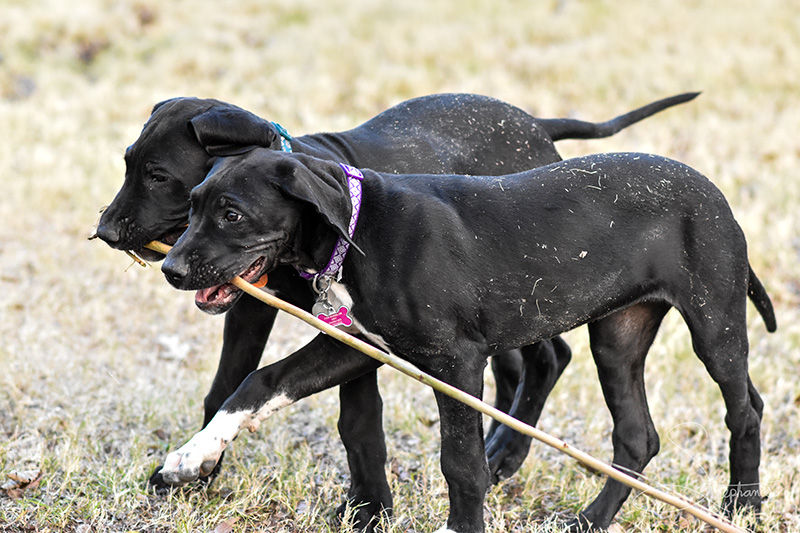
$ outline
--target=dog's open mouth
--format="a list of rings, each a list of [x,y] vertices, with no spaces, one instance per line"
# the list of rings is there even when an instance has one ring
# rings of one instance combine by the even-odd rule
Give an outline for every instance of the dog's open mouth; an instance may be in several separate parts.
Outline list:
[[[225,311],[233,304],[242,291],[231,283],[225,283],[196,291],[195,298],[195,302],[198,307],[205,312],[213,314],[221,313]],[[261,256],[242,272],[238,275],[245,281],[251,284],[260,280],[265,269],[265,257]]]

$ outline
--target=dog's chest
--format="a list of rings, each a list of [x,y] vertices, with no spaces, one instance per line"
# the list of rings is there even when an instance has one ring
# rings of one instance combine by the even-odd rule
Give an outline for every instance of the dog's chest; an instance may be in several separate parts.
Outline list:
[[[372,294],[369,299],[355,303],[348,287],[340,283],[333,283],[330,287],[328,295],[333,308],[344,306],[348,308],[352,324],[351,328],[339,328],[352,334],[360,333],[381,349],[417,364],[424,360],[428,361],[431,356],[438,356],[449,353],[458,340],[453,319],[436,311],[435,307],[424,303],[412,308],[414,312],[403,312],[391,303],[399,300],[399,296],[387,289],[386,294]]]
[[[392,352],[387,343],[379,334],[368,331],[353,315],[353,299],[345,286],[337,282],[333,282],[329,290],[328,298],[333,306],[337,309],[343,306],[348,309],[353,325],[349,327],[340,327],[349,334],[361,334],[387,352]]]

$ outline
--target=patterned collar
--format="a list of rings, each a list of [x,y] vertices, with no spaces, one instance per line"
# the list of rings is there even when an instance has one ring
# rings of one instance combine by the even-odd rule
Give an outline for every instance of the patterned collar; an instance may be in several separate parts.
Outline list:
[[[360,170],[346,164],[340,163],[339,165],[344,171],[347,177],[348,185],[352,207],[351,215],[348,230],[349,236],[352,240],[360,211],[362,196],[362,185],[363,175]],[[340,236],[337,240],[331,257],[327,265],[320,271],[316,273],[299,272],[300,276],[308,280],[322,278],[334,279],[340,274],[340,270],[350,246],[349,242]]]

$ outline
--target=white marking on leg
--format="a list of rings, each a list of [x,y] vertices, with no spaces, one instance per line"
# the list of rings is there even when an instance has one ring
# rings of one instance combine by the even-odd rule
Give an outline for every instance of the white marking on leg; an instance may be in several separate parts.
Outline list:
[[[284,394],[272,398],[267,402],[253,414],[246,427],[251,433],[257,431],[262,421],[266,419],[274,413],[283,408],[290,405],[295,402]]]
[[[271,399],[255,412],[248,410],[233,412],[219,411],[212,419],[206,427],[196,434],[183,446],[168,455],[161,472],[163,478],[168,484],[181,485],[195,480],[201,476],[209,475],[217,463],[228,444],[233,441],[241,430],[246,428],[252,432],[257,430],[262,421],[278,410],[293,403],[292,399],[282,394]]]

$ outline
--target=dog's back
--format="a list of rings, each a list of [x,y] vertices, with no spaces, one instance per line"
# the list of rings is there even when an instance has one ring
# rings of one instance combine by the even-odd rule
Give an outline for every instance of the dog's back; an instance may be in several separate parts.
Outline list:
[[[658,297],[680,307],[680,293],[690,286],[702,299],[712,285],[746,292],[749,271],[744,237],[720,191],[700,173],[676,161],[645,154],[603,154],[568,160],[530,171],[507,176],[465,180],[455,176],[415,176],[399,181],[382,180],[380,190],[374,191],[365,183],[364,214],[378,208],[394,222],[390,225],[360,225],[355,238],[367,255],[353,260],[391,288],[412,285],[428,296],[432,318],[442,311],[440,305],[464,305],[463,316],[471,316],[467,309],[491,309],[484,315],[471,314],[475,329],[483,331],[495,346],[523,345],[533,339],[517,338],[528,329],[537,331],[537,338],[547,338],[644,298]],[[518,328],[519,322],[527,323],[529,328]]]

